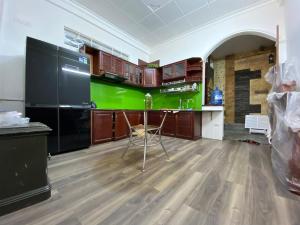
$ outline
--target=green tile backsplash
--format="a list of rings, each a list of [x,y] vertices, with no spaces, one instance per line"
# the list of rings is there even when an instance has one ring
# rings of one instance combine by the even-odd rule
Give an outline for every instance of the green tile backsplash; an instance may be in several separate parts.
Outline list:
[[[100,80],[92,79],[91,84],[91,98],[96,104],[98,109],[135,109],[140,110],[144,109],[144,93],[142,89],[128,86],[123,84],[117,83],[111,83],[105,82]]]
[[[202,84],[201,84],[199,85],[198,86],[198,92],[191,92],[175,93],[177,94],[171,93],[168,94],[164,93],[160,93],[160,89],[155,89],[151,91],[150,92],[152,96],[153,100],[153,109],[162,109],[166,108],[173,109],[178,109],[180,106],[180,98],[181,100],[181,109],[188,109],[201,110],[202,106]]]
[[[98,109],[123,109],[144,110],[144,95],[148,92],[152,95],[153,101],[153,109],[162,109],[166,108],[175,109],[179,108],[179,99],[182,98],[182,108],[186,109],[191,108],[195,110],[201,110],[202,104],[202,83],[198,87],[200,92],[194,93],[166,94],[161,94],[159,89],[151,89],[147,90],[136,87],[132,87],[124,84],[118,83],[110,83],[100,80],[92,79],[91,84],[91,98],[96,104]]]

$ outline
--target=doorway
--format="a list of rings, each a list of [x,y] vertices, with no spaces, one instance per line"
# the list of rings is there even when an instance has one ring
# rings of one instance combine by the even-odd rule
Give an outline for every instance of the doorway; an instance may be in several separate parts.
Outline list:
[[[245,116],[251,114],[258,114],[267,115],[268,105],[266,99],[271,86],[265,81],[264,76],[275,63],[276,50],[274,41],[267,38],[255,35],[239,35],[228,40],[213,51],[209,57],[206,66],[206,75],[205,104],[209,105],[212,91],[218,88],[223,92],[224,118],[224,139],[236,140],[253,139],[261,143],[267,143],[267,139],[262,135],[258,137],[250,135],[248,129],[245,129]]]

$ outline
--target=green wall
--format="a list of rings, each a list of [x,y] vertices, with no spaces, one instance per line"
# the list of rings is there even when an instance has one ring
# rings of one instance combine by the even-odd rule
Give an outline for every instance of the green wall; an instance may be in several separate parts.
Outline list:
[[[180,104],[180,98],[182,101],[182,109],[188,109],[201,110],[202,106],[202,85],[201,83],[198,87],[199,92],[193,93],[195,92],[189,92],[172,94],[160,93],[160,89],[155,89],[151,91],[150,92],[152,96],[153,100],[153,109],[162,109],[166,108],[173,109],[178,109]]]
[[[159,89],[143,89],[136,87],[132,87],[124,84],[116,83],[111,83],[105,82],[100,80],[92,79],[91,84],[91,99],[97,104],[97,108],[102,109],[125,109],[144,110],[144,95],[148,92],[152,95],[153,101],[153,109],[163,109],[167,108],[172,109],[177,109],[179,106],[179,99],[182,98],[182,104],[183,108],[187,108],[187,99],[192,99],[189,102],[188,108],[191,108],[195,110],[201,110],[202,104],[202,84],[198,85],[199,92],[195,93],[166,94],[161,94]]]
[[[94,101],[99,109],[131,109],[144,110],[144,93],[142,89],[133,87],[118,83],[110,83],[94,79],[92,79],[91,84],[91,100]]]

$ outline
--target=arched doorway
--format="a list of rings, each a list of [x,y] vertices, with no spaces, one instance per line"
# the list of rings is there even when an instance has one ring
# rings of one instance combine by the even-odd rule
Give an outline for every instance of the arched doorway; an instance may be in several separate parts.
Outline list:
[[[244,129],[245,116],[251,114],[258,114],[267,115],[267,110],[268,106],[266,100],[267,95],[271,87],[265,80],[264,76],[271,66],[275,64],[276,51],[274,38],[272,36],[255,32],[242,32],[231,36],[219,42],[208,54],[206,66],[205,91],[205,104],[209,106],[212,91],[218,87],[223,92],[224,106],[224,121],[225,125],[224,134],[224,139],[235,139],[233,140],[247,139],[248,130]]]

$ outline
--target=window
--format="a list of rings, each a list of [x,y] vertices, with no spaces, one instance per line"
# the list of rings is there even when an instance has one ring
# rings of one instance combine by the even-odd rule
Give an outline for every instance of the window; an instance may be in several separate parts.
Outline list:
[[[97,49],[102,50],[106,52],[116,56],[124,59],[128,61],[129,59],[129,55],[123,52],[113,48],[99,41],[84,35],[65,26],[64,31],[64,43],[69,46],[70,46],[76,50],[79,50],[83,45],[87,45]]]

